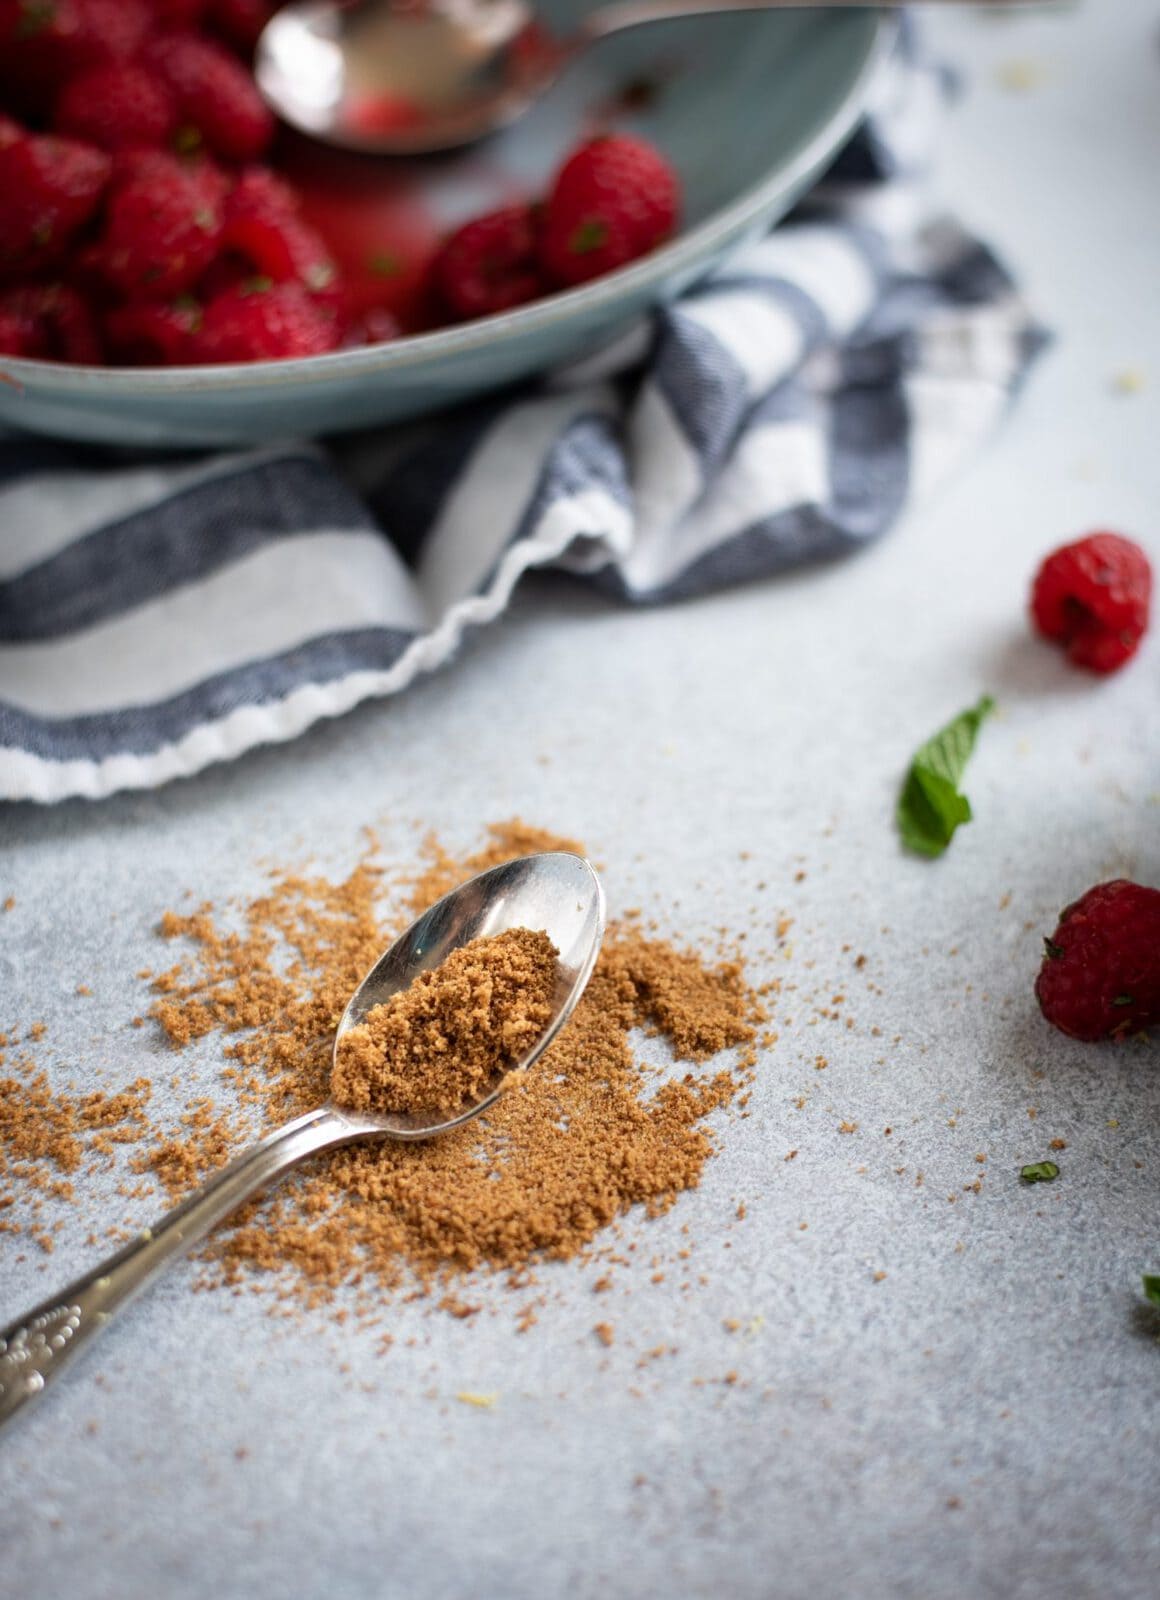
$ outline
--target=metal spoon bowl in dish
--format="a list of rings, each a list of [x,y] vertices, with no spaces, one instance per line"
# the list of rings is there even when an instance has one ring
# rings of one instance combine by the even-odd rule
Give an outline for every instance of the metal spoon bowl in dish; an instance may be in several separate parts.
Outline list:
[[[425,912],[386,952],[358,986],[336,1028],[334,1053],[346,1031],[424,972],[439,966],[452,952],[475,939],[520,927],[544,931],[559,952],[551,1018],[521,1059],[506,1064],[480,1096],[455,1113],[368,1115],[327,1103],[268,1134],[125,1248],[0,1332],[0,1424],[33,1402],[123,1306],[152,1282],[162,1269],[204,1239],[211,1229],[251,1197],[314,1154],[361,1140],[388,1139],[415,1141],[443,1134],[477,1117],[496,1101],[510,1077],[531,1066],[568,1020],[590,977],[605,929],[602,887],[592,866],[580,856],[552,852],[520,858],[485,872],[450,893]]]
[[[652,23],[731,12],[880,6],[880,0],[612,0],[586,13],[570,34],[556,38],[541,27],[530,0],[327,0],[296,0],[277,12],[258,39],[254,77],[269,106],[290,125],[323,142],[346,149],[390,155],[410,155],[455,149],[494,133],[522,116],[578,57],[601,40]],[[1019,0],[936,0],[940,3],[1004,5]]]

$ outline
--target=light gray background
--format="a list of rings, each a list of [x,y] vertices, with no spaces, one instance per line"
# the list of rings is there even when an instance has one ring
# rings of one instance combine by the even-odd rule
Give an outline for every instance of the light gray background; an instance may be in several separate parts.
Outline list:
[[[1157,1592],[1160,1322],[1138,1293],[1141,1269],[1160,1270],[1157,1049],[1073,1046],[1041,1023],[1030,995],[1041,937],[1064,899],[1120,872],[1160,884],[1160,640],[1110,683],[1082,679],[1029,638],[1022,611],[1028,577],[1043,550],[1094,525],[1133,531],[1158,557],[1158,7],[1122,0],[1007,20],[944,15],[930,34],[971,79],[944,151],[946,199],[1003,246],[1059,338],[1002,439],[951,491],[858,561],[685,607],[633,616],[562,585],[538,588],[437,680],[280,749],[153,795],[0,816],[0,889],[19,903],[0,923],[0,1026],[45,1018],[53,1073],[95,1084],[171,1067],[151,1035],[125,1027],[142,1000],[132,972],[157,957],[149,926],[188,887],[215,900],[258,886],[260,858],[348,866],[363,823],[383,820],[388,855],[407,860],[421,823],[467,847],[484,821],[515,814],[582,837],[605,866],[612,908],[643,902],[693,940],[725,922],[764,946],[777,910],[794,915],[792,956],[757,964],[800,986],[782,999],[780,1044],[764,1059],[748,1120],[729,1120],[703,1185],[659,1224],[627,1223],[643,1265],[595,1296],[592,1269],[551,1267],[538,1325],[515,1332],[516,1297],[496,1282],[471,1287],[485,1309],[468,1323],[400,1304],[383,1311],[395,1347],[314,1316],[278,1322],[265,1299],[191,1295],[192,1270],[176,1270],[0,1448],[0,1595],[417,1597],[674,1596],[1141,1596]],[[977,820],[933,866],[901,855],[889,814],[913,745],[986,687],[1003,702],[969,773]],[[2,1242],[0,1304],[12,1314],[92,1259],[83,1233],[144,1214],[115,1195],[116,1175],[92,1189],[50,1259]],[[695,1240],[693,1291],[649,1283],[648,1258],[672,1256],[687,1222]],[[1066,1138],[1056,1185],[1021,1188],[1017,1169]],[[214,1081],[214,1042],[179,1060],[191,1094]],[[815,1015],[838,989],[849,994],[854,1031]],[[459,1390],[498,1392],[491,1412],[457,1402]],[[1115,373],[1141,371],[1144,392],[1116,393]],[[617,1327],[607,1352],[590,1331],[603,1318]],[[637,1365],[660,1342],[677,1353]]]

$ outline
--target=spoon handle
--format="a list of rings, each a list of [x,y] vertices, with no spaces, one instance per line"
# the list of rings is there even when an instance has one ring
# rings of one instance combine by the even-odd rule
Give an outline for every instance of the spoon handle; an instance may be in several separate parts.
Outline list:
[[[143,1230],[135,1240],[0,1332],[0,1425],[38,1398],[68,1363],[77,1356],[127,1302],[151,1283],[164,1267],[203,1240],[213,1227],[266,1185],[279,1178],[310,1155],[360,1137],[361,1131],[329,1108],[320,1108],[285,1124],[248,1149],[151,1228]]]
[[[612,0],[587,14],[579,30],[580,39],[589,43],[637,26],[675,18],[733,12],[796,9],[810,10],[854,7],[883,9],[883,0]],[[987,7],[995,10],[1012,9],[1032,2],[1032,0],[923,0],[928,5],[965,5],[975,8]]]

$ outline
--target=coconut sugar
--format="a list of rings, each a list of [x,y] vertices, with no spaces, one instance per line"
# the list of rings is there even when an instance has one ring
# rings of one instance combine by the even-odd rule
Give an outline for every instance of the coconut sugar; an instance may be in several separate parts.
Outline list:
[[[364,1021],[348,1029],[339,1042],[331,1078],[332,1097],[341,1108],[380,1114],[457,1113],[495,1088],[501,1074],[520,1060],[542,1035],[553,1014],[558,954],[545,932],[518,928],[479,938],[452,952],[438,968],[420,974],[406,989],[370,1009]]]
[[[519,1285],[538,1263],[589,1254],[602,1232],[634,1210],[657,1217],[698,1183],[723,1129],[713,1116],[739,1101],[754,1070],[757,1030],[766,1015],[739,962],[678,948],[628,918],[611,924],[591,979],[565,1029],[484,1115],[435,1140],[354,1144],[316,1159],[215,1234],[203,1253],[202,1286],[269,1287],[303,1305],[352,1287],[366,1309],[394,1290],[447,1294],[453,1281],[475,1271],[498,1271]],[[124,1126],[102,1131],[105,1152],[111,1140],[136,1140],[135,1171],[150,1175],[175,1199],[262,1132],[328,1099],[334,1033],[349,998],[368,969],[417,912],[474,873],[534,849],[582,850],[578,844],[517,821],[494,826],[481,849],[458,858],[430,840],[418,866],[391,881],[371,850],[341,881],[274,871],[264,892],[245,905],[164,916],[158,930],[176,959],[153,964],[151,1017],[175,1052],[216,1034],[224,1060],[220,1084],[205,1083],[177,1119],[157,1117],[140,1083]],[[23,1113],[0,1120],[0,1139],[21,1157],[7,1166],[16,1212],[27,1174],[67,1173],[78,1194],[93,1163],[94,1111],[79,1115],[80,1098],[28,1078],[27,1116],[57,1118],[43,1149],[31,1140]],[[556,960],[545,935],[524,931],[504,946],[506,966],[518,954],[545,982]],[[539,1022],[542,994],[531,980],[502,1037],[514,1056]],[[447,1036],[456,1073],[436,1076],[449,1095],[470,1087],[481,1061],[459,1078],[461,1045]],[[409,1055],[381,1055],[384,1086]],[[348,1101],[357,1093],[353,1066],[340,1085]],[[438,1034],[438,1008],[419,1026]],[[122,1107],[111,1097],[100,1120]]]

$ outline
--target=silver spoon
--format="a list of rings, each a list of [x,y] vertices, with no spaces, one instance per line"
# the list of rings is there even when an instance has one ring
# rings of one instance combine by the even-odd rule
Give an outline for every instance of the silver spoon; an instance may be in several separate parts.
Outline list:
[[[395,155],[440,151],[468,144],[514,121],[545,93],[565,67],[596,42],[621,31],[672,18],[754,10],[879,6],[879,0],[613,0],[586,15],[571,38],[553,41],[537,26],[531,0],[296,0],[276,13],[259,38],[255,61],[256,84],[273,110],[291,125],[321,141],[352,150]],[[992,4],[996,9],[1024,0],[936,0],[940,3]]]
[[[604,896],[597,875],[586,859],[566,853],[546,853],[520,858],[479,875],[435,903],[386,951],[352,995],[335,1032],[335,1052],[344,1033],[368,1012],[472,939],[520,927],[545,931],[559,952],[553,1015],[539,1038],[523,1057],[499,1073],[484,1095],[454,1116],[395,1115],[381,1118],[347,1112],[330,1102],[295,1119],[263,1138],[138,1238],[0,1333],[0,1424],[35,1400],[129,1300],[150,1284],[166,1266],[204,1239],[213,1227],[258,1192],[316,1153],[365,1139],[422,1140],[450,1131],[482,1113],[496,1101],[510,1075],[531,1065],[565,1024],[590,978],[604,930]]]

